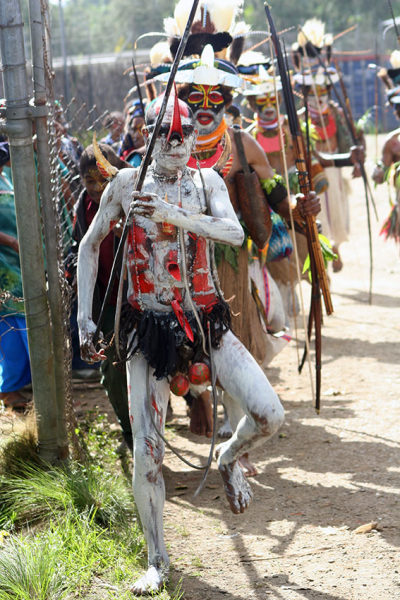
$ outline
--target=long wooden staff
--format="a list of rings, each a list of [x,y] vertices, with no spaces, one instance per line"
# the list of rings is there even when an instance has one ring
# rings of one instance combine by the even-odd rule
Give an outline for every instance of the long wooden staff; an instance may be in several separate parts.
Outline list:
[[[166,87],[162,103],[153,132],[151,136],[147,150],[143,160],[141,164],[135,187],[135,191],[141,191],[147,171],[151,161],[153,151],[167,106],[169,98],[175,78],[176,72],[184,52],[199,2],[199,0],[194,0],[188,19],[184,33],[182,37],[171,69],[169,78]],[[132,215],[132,210],[130,207],[125,223],[119,244],[115,255],[110,277],[101,310],[93,340],[94,345],[98,340],[100,331],[104,320],[107,307],[110,299],[117,273],[123,254],[124,247],[131,223]]]
[[[269,6],[265,3],[264,5],[271,32],[271,36],[277,59],[282,86],[282,91],[287,112],[289,127],[291,135],[300,190],[303,195],[307,195],[310,191],[310,182],[304,153],[303,142],[288,71],[288,67],[275,26]],[[326,311],[328,315],[334,313],[322,251],[319,240],[315,216],[306,216],[306,232],[310,258],[310,265],[313,282],[323,294]],[[321,364],[317,360],[316,403],[316,409],[319,413],[320,404]],[[318,355],[321,351],[320,345],[321,341],[319,334],[318,345]],[[314,314],[314,323],[318,316]]]

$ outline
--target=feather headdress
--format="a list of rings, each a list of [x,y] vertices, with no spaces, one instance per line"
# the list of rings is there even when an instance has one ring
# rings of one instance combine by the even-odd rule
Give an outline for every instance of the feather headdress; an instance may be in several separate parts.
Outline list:
[[[297,39],[297,43],[292,45],[293,59],[297,72],[293,78],[295,82],[301,85],[311,85],[313,80],[316,85],[329,85],[329,78],[326,76],[325,69],[321,66],[317,56],[325,53],[325,62],[331,78],[335,84],[339,79],[336,69],[330,66],[332,54],[333,36],[325,33],[325,23],[318,19],[314,18],[307,21],[299,30]]]
[[[229,60],[236,64],[243,49],[246,34],[250,29],[245,23],[236,21],[242,10],[243,0],[200,0],[199,6],[192,25],[184,56],[201,56],[203,50],[206,45],[211,44],[217,57]],[[175,7],[174,16],[164,19],[164,29],[169,38],[170,49],[172,56],[176,54],[181,38],[183,34],[192,5],[191,0],[180,0]]]

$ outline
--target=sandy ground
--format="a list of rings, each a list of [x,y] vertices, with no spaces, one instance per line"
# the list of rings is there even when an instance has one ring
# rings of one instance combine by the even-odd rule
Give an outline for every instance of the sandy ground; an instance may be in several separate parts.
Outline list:
[[[386,242],[378,236],[380,226],[389,211],[386,189],[382,188],[375,192],[379,215],[379,224],[373,219],[374,271],[373,302],[368,305],[368,236],[364,194],[361,180],[355,180],[350,201],[352,234],[350,240],[341,247],[345,267],[341,273],[331,275],[334,315],[325,319],[323,330],[322,412],[318,417],[312,405],[308,371],[297,375],[297,355],[295,339],[274,361],[266,373],[279,394],[286,411],[286,420],[280,432],[252,455],[260,473],[252,482],[254,500],[246,514],[235,516],[229,510],[215,463],[203,492],[198,499],[192,498],[202,475],[188,468],[167,450],[164,471],[166,483],[165,532],[172,563],[171,581],[175,584],[181,579],[185,600],[216,600],[222,597],[232,600],[262,599],[291,600],[386,600],[400,598],[400,515],[399,511],[400,385],[400,253],[392,241]],[[168,434],[173,444],[191,460],[205,461],[210,442],[189,434],[185,403],[177,398],[174,402],[175,432]],[[102,411],[108,408],[101,389],[93,385],[76,387],[75,393],[81,413],[96,402]],[[378,523],[371,533],[355,534],[356,527],[373,522]],[[309,287],[303,283],[308,312]],[[300,327],[299,335],[303,347],[304,332]]]

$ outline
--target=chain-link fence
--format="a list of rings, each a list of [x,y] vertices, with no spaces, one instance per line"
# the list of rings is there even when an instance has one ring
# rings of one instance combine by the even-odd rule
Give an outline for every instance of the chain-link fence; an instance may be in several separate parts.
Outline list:
[[[45,460],[68,457],[68,443],[75,455],[82,456],[82,449],[77,436],[77,424],[73,406],[72,363],[71,309],[76,301],[76,291],[66,280],[65,267],[72,243],[76,205],[83,189],[79,169],[80,153],[92,142],[94,131],[101,141],[113,127],[114,117],[108,110],[100,111],[95,103],[90,106],[73,98],[67,103],[63,97],[56,97],[51,56],[51,35],[48,0],[29,0],[33,87],[28,83],[24,47],[28,27],[22,23],[19,0],[4,0],[0,9],[0,35],[4,93],[5,99],[1,109],[0,128],[5,146],[9,146],[11,157],[11,172],[1,175],[5,188],[0,190],[0,234],[5,226],[1,200],[6,193],[18,227],[19,257],[14,275],[8,268],[7,277],[3,275],[0,251],[0,326],[0,362],[8,361],[11,336],[20,334],[26,347],[26,332],[29,344],[28,371],[30,362],[35,410],[37,416],[39,447]],[[7,392],[0,413],[0,437],[13,431],[15,422],[5,410]],[[32,157],[33,171],[30,178],[29,168],[23,169],[17,151],[23,144],[26,149],[25,159],[28,166]],[[29,188],[31,195],[32,222],[30,227],[24,193]],[[16,44],[17,53],[8,53],[9,44]],[[19,280],[19,285],[10,285],[10,275]],[[39,309],[32,304],[38,297],[42,303]],[[36,231],[34,226],[36,209],[38,222]],[[23,142],[21,138],[22,123],[25,127]],[[42,322],[38,323],[38,315],[42,316]],[[21,318],[18,322],[12,319],[17,316]]]

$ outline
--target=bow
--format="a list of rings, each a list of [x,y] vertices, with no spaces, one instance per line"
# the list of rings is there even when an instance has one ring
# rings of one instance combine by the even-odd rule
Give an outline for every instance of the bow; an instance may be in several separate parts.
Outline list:
[[[322,318],[321,291],[323,296],[327,315],[333,314],[333,308],[323,256],[319,240],[315,216],[306,216],[306,234],[310,258],[310,266],[312,278],[312,296],[309,323],[309,333],[311,333],[313,322],[315,326],[316,348],[316,394],[315,407],[318,414],[320,410],[321,375],[321,330]],[[282,93],[284,98],[295,157],[296,168],[301,192],[305,197],[311,189],[309,172],[304,154],[304,144],[295,105],[286,59],[274,23],[269,6],[264,4],[280,74],[282,87]]]

